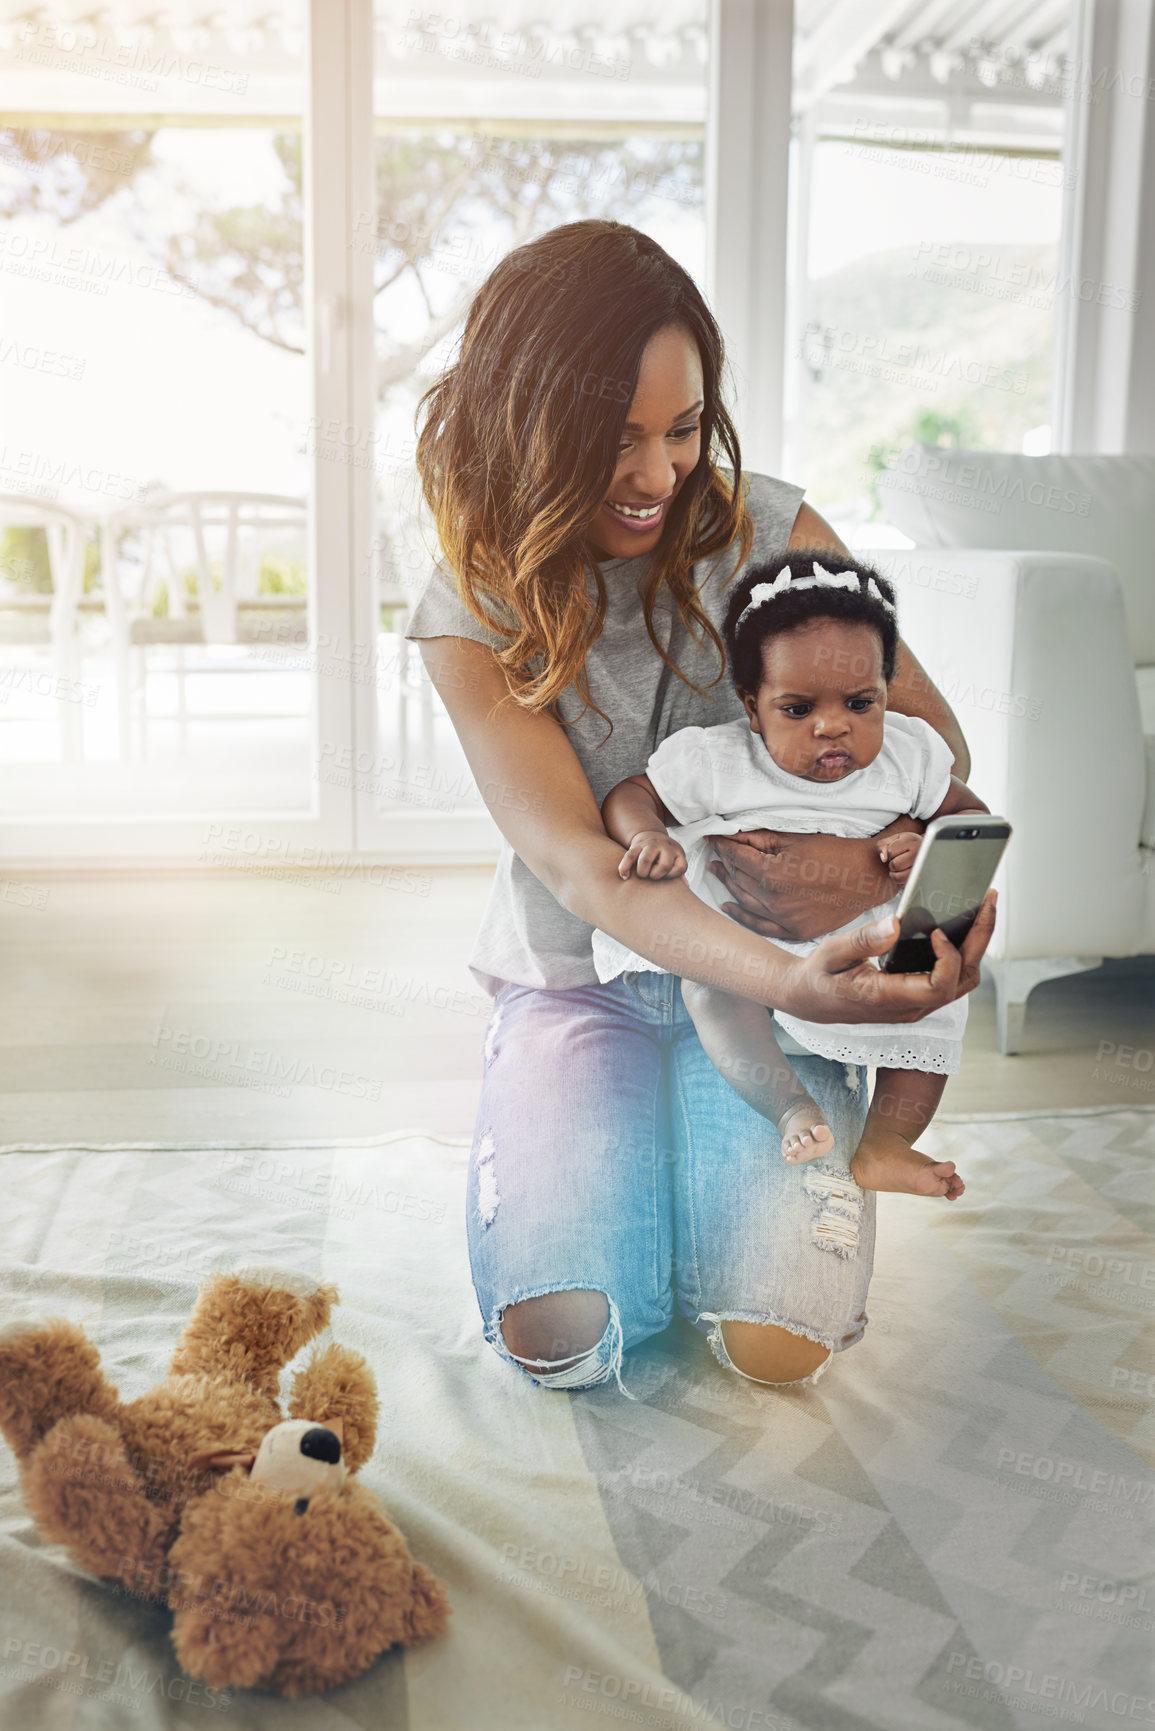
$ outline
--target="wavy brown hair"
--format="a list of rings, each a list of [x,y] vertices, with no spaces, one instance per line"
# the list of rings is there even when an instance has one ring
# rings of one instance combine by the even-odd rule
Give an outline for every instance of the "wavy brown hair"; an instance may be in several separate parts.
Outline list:
[[[505,256],[471,302],[457,359],[420,400],[416,463],[444,556],[462,598],[476,618],[506,641],[496,651],[514,699],[527,709],[556,711],[556,700],[570,685],[605,721],[589,690],[584,658],[603,628],[608,598],[603,575],[591,557],[585,532],[609,492],[644,350],[654,333],[670,324],[683,327],[698,346],[704,379],[700,461],[674,497],[642,596],[646,628],[657,651],[683,682],[700,691],[667,656],[653,628],[655,602],[667,588],[687,629],[700,645],[708,635],[720,652],[719,680],[725,671],[725,646],[697,596],[691,568],[700,559],[723,553],[740,537],[740,566],[749,556],[755,531],[743,497],[739,443],[720,393],[725,351],[717,324],[688,272],[641,231],[614,221],[590,219],[557,227]],[[584,575],[588,564],[595,573],[596,600],[591,600]],[[732,478],[717,466],[724,455]]]

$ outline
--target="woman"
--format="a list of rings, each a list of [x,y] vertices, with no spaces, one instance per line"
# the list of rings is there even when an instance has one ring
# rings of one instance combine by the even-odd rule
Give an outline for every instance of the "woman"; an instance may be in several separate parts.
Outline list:
[[[994,916],[986,905],[960,955],[939,933],[933,975],[885,976],[869,963],[893,942],[893,920],[831,939],[799,958],[765,940],[820,937],[885,901],[889,893],[874,841],[758,833],[717,843],[732,919],[711,909],[680,880],[620,879],[621,848],[603,827],[599,802],[676,728],[731,721],[742,709],[727,680],[719,632],[730,576],[751,557],[767,561],[796,546],[844,549],[794,485],[742,472],[737,437],[721,400],[722,338],[693,281],[653,240],[621,223],[588,220],[557,228],[505,257],[475,296],[456,362],[425,395],[416,461],[444,554],[409,623],[505,841],[470,971],[496,1000],[484,1044],[484,1077],[469,1177],[470,1257],[487,1340],[544,1387],[579,1388],[618,1377],[623,1350],[666,1328],[677,1309],[708,1335],[719,1362],[761,1383],[807,1383],[862,1334],[873,1250],[874,1202],[836,1156],[803,1169],[783,1162],[774,1128],[740,1099],[707,1059],[683,1005],[677,974],[816,1021],[911,1021],[974,987]],[[863,1077],[797,1050],[792,1061],[843,1149],[856,1147],[867,1107]],[[924,718],[945,737],[965,778],[967,753],[954,715],[903,647],[889,706]],[[673,974],[636,973],[599,985],[589,943],[595,925]]]

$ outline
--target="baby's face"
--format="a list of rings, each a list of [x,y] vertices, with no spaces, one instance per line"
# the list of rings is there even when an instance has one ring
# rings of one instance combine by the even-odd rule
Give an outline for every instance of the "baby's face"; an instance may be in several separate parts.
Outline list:
[[[886,691],[882,668],[882,644],[877,632],[865,624],[818,618],[767,640],[762,647],[763,681],[756,695],[741,692],[753,731],[761,735],[774,762],[786,772],[818,783],[834,782],[870,764],[882,749]]]

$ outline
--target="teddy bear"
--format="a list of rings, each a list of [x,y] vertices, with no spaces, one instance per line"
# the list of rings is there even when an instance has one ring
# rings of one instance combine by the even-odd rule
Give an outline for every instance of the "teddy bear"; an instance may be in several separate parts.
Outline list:
[[[204,1282],[163,1382],[126,1404],[102,1373],[97,1352],[81,1328],[65,1320],[12,1324],[0,1334],[0,1428],[18,1458],[25,1502],[43,1535],[66,1546],[76,1563],[131,1595],[161,1602],[173,1611],[172,1641],[183,1670],[218,1691],[249,1686],[293,1697],[349,1683],[392,1645],[414,1646],[442,1634],[449,1613],[443,1585],[410,1556],[406,1543],[378,1501],[355,1477],[374,1448],[378,1402],[372,1375],[363,1357],[335,1343],[317,1349],[293,1377],[285,1418],[278,1403],[279,1373],[328,1322],[337,1289],[281,1270],[214,1274]]]

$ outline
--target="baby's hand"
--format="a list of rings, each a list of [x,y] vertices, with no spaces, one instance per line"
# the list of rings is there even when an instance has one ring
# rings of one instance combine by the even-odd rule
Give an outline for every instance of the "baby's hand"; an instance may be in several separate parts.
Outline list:
[[[686,871],[687,860],[684,849],[663,830],[639,831],[631,842],[618,867],[619,876],[628,878],[634,870],[639,877],[675,879]]]
[[[887,864],[890,879],[898,888],[905,885],[920,848],[922,837],[918,832],[903,832],[889,837],[880,845],[879,854],[883,863]]]

